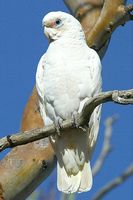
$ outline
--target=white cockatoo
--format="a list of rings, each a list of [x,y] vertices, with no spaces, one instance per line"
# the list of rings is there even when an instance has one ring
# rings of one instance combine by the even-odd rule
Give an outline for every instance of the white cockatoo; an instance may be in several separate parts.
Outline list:
[[[86,101],[94,95],[101,91],[101,65],[99,57],[95,51],[87,46],[84,33],[81,25],[78,20],[69,14],[58,11],[48,13],[43,19],[42,23],[44,28],[44,32],[50,41],[49,47],[46,52],[41,58],[38,65],[36,76],[36,86],[39,97],[40,110],[45,126],[55,124],[57,128],[61,125],[62,121],[68,119],[75,119],[76,114],[81,112]],[[49,137],[57,158],[57,185],[59,190],[65,193],[84,192],[90,190],[92,186],[92,175],[90,165],[90,160],[92,152],[96,142],[99,128],[100,114],[100,107],[97,107],[94,111],[92,115],[86,132],[84,132],[80,129],[74,129],[63,131],[60,136],[59,134]]]

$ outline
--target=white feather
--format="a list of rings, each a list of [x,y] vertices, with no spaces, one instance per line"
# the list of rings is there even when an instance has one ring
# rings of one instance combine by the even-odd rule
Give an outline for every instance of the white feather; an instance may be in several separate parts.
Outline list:
[[[96,52],[87,46],[82,28],[79,22],[69,14],[61,12],[53,12],[46,15],[43,20],[43,24],[47,26],[45,29],[46,35],[54,41],[49,46],[46,52],[42,57],[38,65],[36,76],[36,85],[39,96],[41,115],[46,126],[54,122],[58,119],[64,120],[72,117],[73,113],[81,111],[86,101],[95,94],[101,91],[101,66],[99,57]],[[51,144],[52,144],[56,154],[58,162],[57,167],[57,181],[58,189],[66,193],[82,192],[90,190],[92,185],[92,177],[90,165],[90,160],[97,138],[99,126],[101,107],[97,107],[91,117],[87,133],[84,133],[80,130],[73,129],[69,131],[65,131],[60,137],[57,135],[51,138]],[[59,18],[63,23],[59,26],[53,26],[53,23]],[[52,24],[53,27],[50,27],[50,23]]]

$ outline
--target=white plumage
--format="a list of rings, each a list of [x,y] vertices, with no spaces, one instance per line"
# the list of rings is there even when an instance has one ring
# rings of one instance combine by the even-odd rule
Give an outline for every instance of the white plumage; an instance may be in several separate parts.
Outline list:
[[[44,31],[50,42],[49,46],[46,52],[42,57],[38,65],[36,76],[36,86],[39,96],[40,110],[45,126],[47,126],[53,123],[57,125],[63,121],[63,120],[73,118],[78,112],[80,113],[86,101],[95,94],[101,91],[101,66],[99,57],[95,51],[87,46],[85,39],[84,33],[80,24],[73,16],[63,12],[51,12],[46,15],[43,20]],[[99,131],[100,112],[101,108],[97,107],[93,113],[90,120],[87,133],[85,133],[78,129],[73,129],[69,131],[65,131],[61,136],[57,135],[54,137],[49,137],[58,160],[57,167],[57,184],[60,191],[67,193],[82,192],[90,190],[92,185],[92,177],[90,165],[90,158],[97,139],[98,129]]]

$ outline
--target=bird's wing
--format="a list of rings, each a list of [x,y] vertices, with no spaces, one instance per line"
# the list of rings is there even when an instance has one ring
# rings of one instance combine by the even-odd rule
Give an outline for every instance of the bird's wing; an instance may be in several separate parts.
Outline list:
[[[99,93],[101,92],[102,88],[101,68],[102,68],[99,56],[98,55],[92,48],[90,56],[91,56],[90,62],[92,77],[91,85],[92,89],[92,96],[94,96]],[[96,143],[99,130],[100,119],[101,115],[101,105],[97,107],[96,107],[91,116],[89,123],[89,134],[88,143],[90,154],[90,158],[91,156]]]
[[[53,124],[52,120],[50,119],[46,113],[46,109],[44,95],[45,90],[44,77],[43,79],[44,75],[44,67],[46,66],[44,66],[46,54],[44,54],[41,58],[38,64],[36,75],[36,86],[38,93],[39,99],[39,103],[41,115],[43,119],[45,126],[47,126]]]
[[[92,78],[91,83],[92,91],[93,91],[92,95],[95,95],[100,92],[102,88],[102,84],[101,71],[102,68],[100,59],[97,53],[93,49],[89,49],[89,51],[91,51],[89,62],[90,62],[90,71]]]
[[[44,54],[39,61],[37,68],[36,77],[36,86],[38,93],[40,102],[41,101],[42,101],[43,98],[44,100],[44,83],[43,78],[44,72],[44,68],[45,54]]]
[[[80,85],[82,86],[80,94],[80,98],[81,100],[80,102],[79,113],[81,112],[86,101],[87,101],[92,97],[101,92],[102,88],[101,69],[101,63],[98,54],[92,49],[88,48],[88,52],[87,50],[88,55],[88,59],[86,59],[87,65],[87,69],[89,69],[89,73],[86,73],[84,70],[84,75],[82,75],[83,79],[80,79]],[[98,106],[94,111],[92,115],[91,116],[89,123],[89,127],[88,132],[89,132],[88,137],[88,141],[89,157],[91,157],[93,150],[95,146],[98,134],[99,128],[100,119],[101,113],[101,106]]]

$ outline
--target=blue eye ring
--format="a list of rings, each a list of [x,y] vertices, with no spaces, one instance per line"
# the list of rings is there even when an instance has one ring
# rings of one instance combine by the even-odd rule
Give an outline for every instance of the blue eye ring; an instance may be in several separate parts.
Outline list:
[[[55,23],[57,26],[61,25],[62,22],[61,19],[56,19]]]

